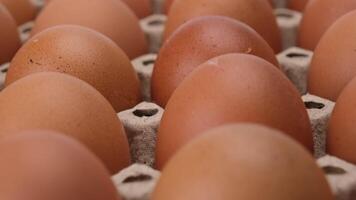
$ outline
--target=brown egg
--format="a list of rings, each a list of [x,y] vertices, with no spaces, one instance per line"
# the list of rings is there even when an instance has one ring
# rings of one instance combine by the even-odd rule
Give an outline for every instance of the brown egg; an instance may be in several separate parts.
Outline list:
[[[11,60],[14,55],[21,44],[19,36],[17,29],[17,26],[15,21],[8,11],[4,6],[0,4],[0,30],[1,28],[0,35],[0,64],[2,64]]]
[[[113,174],[129,165],[130,159],[127,139],[123,127],[114,110],[106,99],[97,91],[87,83],[71,76],[60,73],[50,72],[43,72],[30,75],[15,82],[3,90],[0,95],[0,136],[3,136],[13,132],[32,129],[41,129],[52,130],[62,132],[77,139],[86,145],[90,149],[105,163],[107,167]]]
[[[288,8],[294,10],[302,12],[306,6],[309,1],[310,0],[289,0],[288,3]]]
[[[42,11],[37,18],[31,33],[33,35],[45,29],[56,25],[67,24],[72,24],[79,25],[91,28],[104,34],[113,40],[116,44],[122,48],[131,59],[141,55],[148,51],[147,42],[144,34],[141,28],[140,28],[138,19],[135,15],[123,2],[116,0],[68,0],[52,0]]]
[[[46,131],[29,131],[2,138],[0,141],[0,174],[1,178],[0,183],[0,199],[17,200],[23,199],[32,200],[71,200],[77,199],[96,200],[100,199],[111,200],[119,200],[116,190],[111,180],[108,172],[99,159],[79,143],[69,138],[54,132]]]
[[[18,25],[25,23],[34,19],[36,15],[36,9],[35,5],[30,1],[32,0],[0,0],[0,4],[1,2],[10,12],[16,21]]]
[[[310,93],[335,101],[336,101],[343,88],[356,76],[356,66],[355,48],[356,38],[354,37],[356,33],[356,28],[354,25],[356,18],[356,11],[348,14],[338,20],[324,35],[320,41],[315,51],[309,72],[308,85],[308,89]]]
[[[198,66],[211,58],[228,53],[246,53],[256,55],[263,58],[277,66],[279,66],[273,51],[264,39],[250,27],[236,20],[227,17],[217,16],[204,16],[193,19],[181,26],[167,41],[160,50],[154,69],[152,79],[152,96],[155,102],[164,107],[174,91],[184,79],[188,75]]]
[[[71,25],[62,25],[47,29],[30,39],[16,54],[11,63],[6,79],[6,86],[17,80],[32,73],[47,71],[51,71],[60,72],[75,76],[89,83],[104,95],[110,102],[117,112],[128,109],[139,103],[141,98],[140,91],[140,84],[137,76],[129,59],[121,49],[111,40],[105,36],[93,30],[83,27]]]
[[[337,100],[336,105],[333,111],[329,124],[328,128],[327,141],[327,153],[341,158],[349,162],[356,164],[356,157],[355,153],[356,147],[356,134],[355,136],[356,129],[355,125],[356,109],[355,100],[356,102],[356,96],[355,92],[356,88],[356,79],[353,79],[342,92]]]
[[[284,136],[281,132],[261,126],[249,124],[240,124],[238,125],[229,125],[210,130],[202,136],[191,142],[179,151],[172,159],[165,168],[153,194],[152,200],[215,200],[219,199],[228,200],[296,200],[333,200],[332,194],[322,170],[317,166],[313,158],[304,148],[288,137]]]
[[[166,25],[164,36],[166,40],[180,25],[195,17],[210,15],[220,15],[230,17],[242,21],[253,28],[268,42],[275,52],[279,52],[281,49],[281,40],[280,31],[277,25],[276,20],[271,7],[266,0],[219,0],[221,1],[213,0],[176,0],[170,9]]]
[[[135,13],[139,18],[143,18],[149,16],[151,13],[152,15],[151,5],[151,1],[149,0],[123,0]]]
[[[243,122],[252,122],[266,125],[283,131],[298,141],[311,150],[313,145],[312,138],[311,127],[307,113],[303,103],[297,90],[281,71],[268,62],[256,56],[244,54],[227,54],[208,61],[200,66],[185,79],[173,94],[166,107],[159,129],[157,137],[156,158],[156,165],[160,170],[171,156],[181,147],[195,137],[199,135],[204,131],[217,126],[228,123]]]
[[[351,11],[356,9],[356,1],[354,0],[310,0],[306,8],[305,7],[303,18],[299,28],[299,32],[298,41],[299,46],[307,49],[314,50],[322,36],[328,29],[338,18]]]
[[[164,3],[164,12],[167,13],[168,13],[172,4],[175,0],[165,0]]]

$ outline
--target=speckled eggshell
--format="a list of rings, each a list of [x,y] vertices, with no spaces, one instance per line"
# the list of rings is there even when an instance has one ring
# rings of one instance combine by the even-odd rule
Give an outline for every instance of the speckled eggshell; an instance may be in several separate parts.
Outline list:
[[[139,22],[133,11],[123,2],[116,0],[67,0],[52,0],[42,11],[37,18],[31,33],[32,36],[47,28],[57,25],[68,24],[73,24],[88,27],[100,32],[112,39],[118,46],[120,46],[131,59],[135,58],[143,54],[147,53],[148,49],[147,41],[143,32],[139,25]]]
[[[307,4],[310,0],[289,0],[288,3],[288,8],[294,10],[298,11],[303,12]]]
[[[1,2],[10,12],[16,21],[18,25],[25,23],[34,19],[37,13],[35,5],[30,1],[32,0],[0,0],[0,4]]]
[[[237,124],[224,126],[210,130],[200,137],[186,145],[174,156],[164,169],[160,179],[153,194],[152,200],[194,200],[262,200],[302,200],[317,200],[334,200],[333,195],[323,172],[317,165],[311,155],[300,145],[279,131],[252,124]]]
[[[310,1],[304,11],[304,15],[299,28],[298,45],[303,48],[311,50],[314,50],[322,36],[328,29],[338,18],[351,11],[356,9],[356,0],[310,0]]]
[[[356,32],[355,22],[356,18],[356,10],[350,13],[337,20],[323,36],[315,50],[308,76],[308,87],[309,93],[317,95],[331,100],[335,102],[343,89],[356,75],[356,66],[355,47],[356,40],[355,36]]]
[[[0,64],[10,61],[18,49],[21,45],[19,35],[17,30],[17,26],[15,21],[8,11],[4,6],[0,4],[0,57]]]
[[[165,40],[181,25],[191,19],[199,16],[214,15],[220,15],[230,17],[241,21],[252,27],[254,29],[269,43],[276,53],[281,50],[281,36],[272,8],[266,0],[193,0],[176,0],[172,5],[169,12],[164,35]]]
[[[52,72],[43,72],[30,75],[19,80],[4,89],[0,94],[0,137],[6,136],[7,134],[31,129],[41,129],[57,131],[61,132],[74,138],[83,143],[103,161],[112,174],[116,173],[130,164],[130,159],[128,143],[123,127],[110,103],[96,90],[91,86],[85,82],[71,76],[60,73]]]
[[[301,143],[311,151],[313,146],[311,128],[306,109],[297,90],[281,71],[268,62],[256,56],[244,54],[227,54],[210,60],[201,65],[185,79],[173,94],[166,107],[159,129],[157,137],[156,158],[156,168],[161,169],[164,165],[178,149],[194,138],[202,134],[202,132],[211,128],[228,123],[245,122],[250,122],[262,124],[275,128],[284,132]]]
[[[30,74],[39,72],[48,71],[60,72],[75,76],[89,83],[104,95],[109,101],[118,113],[119,112],[131,108],[140,102],[141,98],[139,80],[129,59],[125,53],[111,40],[105,36],[93,30],[83,27],[71,25],[62,25],[49,28],[38,34],[29,40],[16,54],[11,63],[6,79],[6,86],[21,78]]]
[[[329,124],[327,135],[327,153],[338,157],[351,163],[356,164],[356,157],[355,153],[356,149],[356,129],[355,125],[356,111],[355,100],[356,102],[356,92],[355,94],[356,86],[356,79],[353,79],[342,92],[337,100],[336,105],[333,111]]]
[[[184,79],[198,66],[211,58],[228,53],[244,53],[256,55],[265,59],[278,67],[279,65],[272,49],[262,37],[251,28],[240,22],[231,18],[219,16],[202,16],[194,19],[181,26],[167,41],[160,50],[153,72],[151,88],[153,100],[160,105],[164,107],[174,91]]]
[[[0,195],[0,199],[15,200],[25,199],[30,200],[72,200],[76,199],[95,200],[103,199],[108,200],[120,200],[107,170],[100,160],[82,145],[76,141],[55,132],[47,131],[37,131],[37,130],[13,134],[0,140],[0,177],[0,186],[1,190]]]

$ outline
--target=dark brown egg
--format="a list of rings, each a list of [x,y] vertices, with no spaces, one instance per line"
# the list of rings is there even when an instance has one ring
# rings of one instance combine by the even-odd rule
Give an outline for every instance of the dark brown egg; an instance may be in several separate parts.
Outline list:
[[[354,0],[310,0],[310,1],[304,11],[303,19],[299,28],[299,32],[298,41],[299,46],[307,49],[314,50],[323,34],[327,31],[330,26],[340,17],[349,12],[356,9],[356,1]]]
[[[311,151],[313,144],[310,122],[306,110],[297,90],[281,71],[268,62],[256,56],[244,54],[229,54],[217,57],[201,65],[184,80],[174,93],[168,103],[160,125],[157,137],[156,158],[156,165],[160,170],[173,154],[181,147],[204,131],[223,124],[239,122],[250,122],[262,124],[281,130],[301,143]]]
[[[135,13],[139,18],[143,18],[148,16],[152,13],[151,8],[151,1],[149,0],[123,0]]]
[[[119,46],[120,46],[131,59],[141,55],[148,51],[147,42],[144,34],[141,28],[140,28],[138,19],[133,12],[123,2],[116,0],[68,0],[52,0],[42,11],[35,21],[35,25],[31,33],[33,35],[45,29],[56,25],[69,24],[79,25],[91,28],[102,33],[110,38]]]
[[[140,91],[140,84],[138,78],[130,61],[126,54],[111,40],[105,36],[93,30],[83,27],[71,25],[62,25],[49,28],[38,34],[29,40],[16,54],[11,63],[10,68],[6,77],[6,86],[17,80],[30,74],[39,72],[48,71],[60,72],[75,76],[89,83],[104,95],[110,102],[117,112],[128,109],[139,103],[141,98]]]
[[[356,149],[356,129],[355,125],[356,111],[356,107],[355,103],[356,99],[356,92],[355,94],[356,86],[356,79],[353,79],[348,85],[342,92],[337,100],[336,105],[333,111],[329,124],[327,138],[327,153],[336,156],[345,160],[352,163],[356,164],[356,157],[355,153]]]
[[[0,4],[1,2],[10,12],[16,21],[18,25],[20,25],[26,22],[30,21],[34,19],[36,15],[36,9],[35,5],[30,1],[32,0],[0,0]]]
[[[199,16],[214,15],[220,15],[230,17],[241,21],[252,27],[254,29],[268,42],[275,52],[279,52],[281,49],[281,42],[280,31],[277,25],[275,17],[272,8],[266,0],[193,0],[176,0],[170,9],[164,35],[165,39],[166,39],[181,25],[189,20]]]
[[[225,126],[210,130],[188,144],[177,153],[163,170],[162,175],[154,192],[152,200],[189,200],[243,200],[302,200],[322,200],[333,200],[332,194],[322,170],[318,167],[310,154],[300,145],[279,131],[257,125],[247,124]]]
[[[25,199],[32,200],[52,200],[77,199],[96,200],[100,199],[111,200],[120,200],[107,170],[97,157],[96,157],[82,145],[74,140],[54,132],[48,131],[28,131],[21,133],[14,134],[0,139],[0,174],[1,178],[0,183],[0,199],[15,200]]]
[[[43,72],[30,75],[19,80],[4,89],[0,94],[0,132],[0,136],[4,136],[10,133],[34,129],[43,129],[57,131],[64,133],[75,138],[83,143],[99,157],[105,164],[112,174],[129,165],[130,159],[128,144],[126,136],[123,127],[110,103],[97,91],[87,83],[71,76],[60,73],[50,72]]]
[[[14,55],[21,44],[19,36],[17,29],[17,26],[15,21],[8,11],[4,6],[0,4],[0,57],[0,64],[2,64],[11,60]]]
[[[188,75],[198,66],[211,58],[228,53],[244,53],[256,55],[263,58],[275,65],[279,66],[273,51],[266,41],[251,28],[244,24],[236,20],[227,17],[215,16],[202,16],[194,19],[181,26],[167,41],[163,46],[160,51],[154,68],[152,80],[152,97],[155,102],[164,107],[174,91],[184,79]]]
[[[356,11],[348,14],[339,19],[323,36],[315,50],[311,65],[309,72],[308,87],[309,92],[316,95],[335,101],[336,101],[342,90],[356,74],[356,65],[355,48],[356,38],[354,37],[356,33],[356,27],[354,26],[356,18]]]
[[[305,8],[307,4],[310,1],[308,0],[289,0],[288,3],[288,8],[294,10],[302,12]]]

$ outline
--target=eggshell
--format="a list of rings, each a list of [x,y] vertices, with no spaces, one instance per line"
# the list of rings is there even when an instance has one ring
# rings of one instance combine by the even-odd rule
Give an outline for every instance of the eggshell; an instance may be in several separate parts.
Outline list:
[[[152,15],[151,5],[151,1],[149,0],[123,0],[135,13],[139,18],[143,18],[149,16],[151,13]]]
[[[356,66],[355,48],[356,38],[354,37],[356,33],[356,27],[354,26],[356,18],[356,10],[350,13],[337,20],[323,36],[315,50],[308,76],[308,89],[310,93],[335,101],[336,101],[342,90],[356,74]]]
[[[97,91],[87,83],[71,76],[60,73],[50,72],[43,72],[30,75],[19,80],[4,89],[0,94],[0,137],[15,132],[32,129],[44,129],[62,132],[80,141],[95,153],[105,164],[112,174],[128,166],[130,162],[128,143],[123,127],[114,110],[106,99]]]
[[[211,58],[228,53],[244,53],[256,55],[263,58],[277,66],[279,65],[272,49],[263,38],[250,27],[236,20],[227,17],[217,16],[202,16],[194,19],[181,26],[167,41],[163,46],[160,51],[154,68],[151,87],[153,100],[161,106],[165,106],[170,97],[174,91],[184,79],[188,75],[198,66]]]
[[[22,199],[33,200],[50,200],[77,199],[96,200],[100,199],[113,200],[120,200],[113,184],[110,179],[109,173],[97,157],[96,157],[82,145],[74,140],[54,132],[46,131],[27,131],[22,133],[18,133],[0,140],[0,177],[1,175],[0,186],[1,190],[0,195],[0,199],[18,200]]]
[[[356,164],[356,157],[355,153],[356,149],[356,137],[355,133],[356,129],[355,125],[356,109],[355,103],[356,99],[356,93],[355,95],[356,85],[356,79],[353,79],[342,92],[338,98],[329,123],[327,137],[327,153],[338,157],[354,164]]]
[[[122,2],[117,0],[69,0],[52,0],[42,11],[37,18],[31,34],[33,35],[45,29],[56,25],[67,24],[72,24],[84,26],[95,30],[102,33],[112,39],[116,44],[122,48],[131,59],[143,54],[147,52],[148,50],[147,42],[144,34],[139,25],[138,19],[128,6]]]
[[[164,3],[164,12],[167,14],[169,11],[172,4],[175,0],[165,0]]]
[[[10,12],[16,21],[18,25],[25,23],[34,19],[36,15],[36,8],[34,4],[29,0],[0,0],[0,4],[1,2]]]
[[[11,60],[14,55],[21,44],[18,32],[17,31],[17,26],[15,21],[12,17],[8,11],[4,6],[0,4],[0,30],[1,28],[0,35],[0,64],[2,64]]]
[[[186,78],[173,94],[166,107],[159,129],[157,137],[156,156],[156,167],[161,169],[173,154],[181,147],[204,131],[217,126],[228,123],[243,122],[252,122],[266,125],[283,131],[298,141],[311,150],[313,145],[311,127],[306,110],[297,90],[282,72],[266,61],[256,56],[244,54],[227,54],[208,61],[200,66]]]
[[[302,12],[305,8],[307,4],[310,1],[308,0],[289,0],[288,3],[288,8],[294,10],[296,10]]]
[[[75,76],[89,83],[104,95],[110,102],[117,112],[131,108],[140,102],[141,98],[139,81],[135,71],[127,55],[111,40],[105,36],[93,30],[83,27],[71,25],[62,25],[49,28],[38,34],[29,40],[16,54],[11,63],[6,79],[6,86],[17,80],[32,73],[47,71],[51,71],[60,72]]]
[[[272,8],[266,0],[222,0],[218,1],[214,0],[176,0],[172,5],[169,12],[164,37],[166,39],[181,25],[191,19],[199,16],[214,15],[220,15],[230,17],[242,21],[253,28],[268,42],[275,52],[279,52],[281,49],[281,36]]]
[[[299,29],[298,43],[300,47],[307,49],[314,50],[318,43],[320,39],[323,35],[328,29],[338,18],[351,11],[356,9],[356,0],[310,0],[310,1],[304,11],[304,13]]]
[[[284,136],[281,132],[257,125],[247,124],[239,124],[220,127],[207,132],[181,149],[172,159],[164,169],[153,195],[153,200],[163,200],[167,199],[174,200],[188,199],[201,200],[214,200],[218,199],[231,200],[243,199],[254,200],[289,200],[314,199],[333,200],[332,194],[322,170],[318,167],[312,157],[304,148],[288,137]]]

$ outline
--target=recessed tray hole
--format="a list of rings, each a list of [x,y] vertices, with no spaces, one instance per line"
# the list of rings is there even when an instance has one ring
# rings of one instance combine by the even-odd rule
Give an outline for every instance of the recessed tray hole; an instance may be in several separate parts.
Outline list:
[[[324,172],[325,173],[329,175],[343,175],[347,173],[345,170],[339,167],[331,166],[326,166],[322,168]]]
[[[287,57],[292,58],[304,58],[308,57],[308,55],[301,53],[290,53],[286,55]]]
[[[324,104],[311,101],[306,101],[308,102],[304,102],[306,108],[309,109],[322,109],[326,106]]]
[[[155,60],[145,60],[147,61],[143,61],[143,65],[146,66],[151,65],[155,63]]]
[[[127,178],[123,180],[123,183],[128,183],[139,182],[143,182],[152,180],[152,177],[150,175],[140,174],[141,175],[127,177]]]
[[[163,21],[158,19],[157,19],[150,21],[148,24],[151,26],[159,26],[163,24]]]
[[[133,114],[138,117],[150,117],[155,115],[160,111],[157,109],[138,109],[134,111],[133,110]]]
[[[282,13],[277,13],[278,18],[279,17],[288,18],[288,19],[293,18],[293,15],[289,13],[281,12]]]

